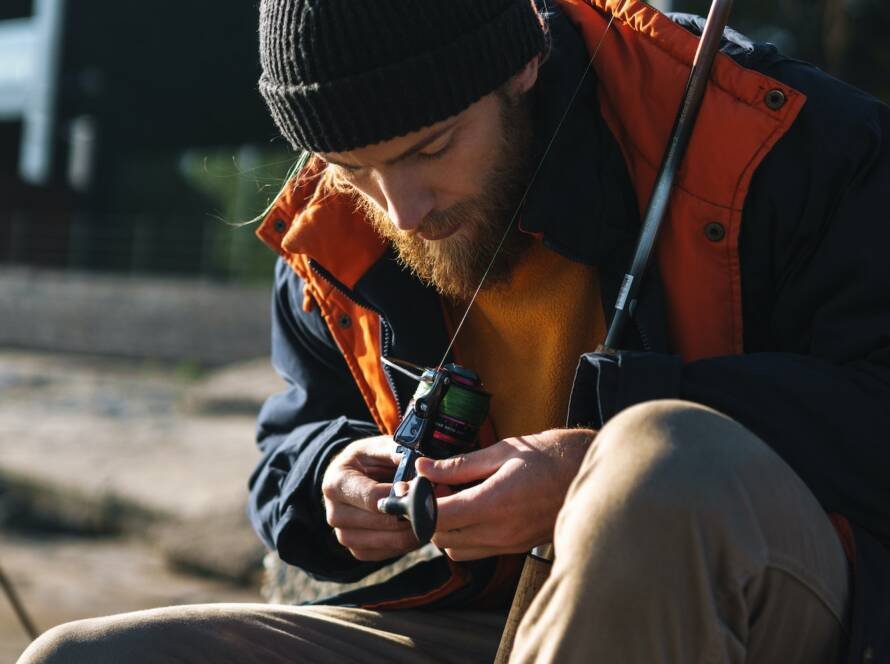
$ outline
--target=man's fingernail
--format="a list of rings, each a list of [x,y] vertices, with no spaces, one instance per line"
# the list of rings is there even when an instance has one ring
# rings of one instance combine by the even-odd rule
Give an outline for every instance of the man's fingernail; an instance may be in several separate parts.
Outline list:
[[[383,498],[377,501],[377,508],[379,512],[385,513],[385,504],[386,500],[387,499]]]

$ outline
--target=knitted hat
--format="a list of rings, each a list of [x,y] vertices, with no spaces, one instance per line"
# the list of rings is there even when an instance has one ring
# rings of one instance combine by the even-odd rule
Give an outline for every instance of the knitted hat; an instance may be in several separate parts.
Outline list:
[[[505,82],[545,47],[544,29],[531,0],[262,0],[260,8],[260,53],[263,72],[258,85],[282,134],[294,148],[317,152],[342,152],[400,136],[455,115]]]

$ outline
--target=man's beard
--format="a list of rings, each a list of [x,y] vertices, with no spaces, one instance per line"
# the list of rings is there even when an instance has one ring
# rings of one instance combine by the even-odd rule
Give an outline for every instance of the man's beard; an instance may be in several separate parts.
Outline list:
[[[500,128],[499,153],[493,156],[480,194],[443,210],[430,213],[413,234],[399,231],[381,208],[371,200],[353,190],[358,205],[380,235],[392,242],[400,262],[422,280],[444,295],[459,301],[468,300],[477,289],[520,205],[531,171],[531,127],[530,94],[512,100],[503,92],[497,92],[500,108]],[[485,279],[485,288],[508,282],[511,271],[530,241],[530,237],[518,231],[514,223]],[[425,240],[419,233],[434,237],[457,227],[458,231],[449,237],[435,241]]]

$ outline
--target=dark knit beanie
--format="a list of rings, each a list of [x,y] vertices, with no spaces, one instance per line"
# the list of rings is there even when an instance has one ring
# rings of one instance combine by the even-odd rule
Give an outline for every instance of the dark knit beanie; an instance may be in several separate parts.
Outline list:
[[[505,82],[545,47],[544,29],[531,0],[262,0],[260,10],[260,50],[262,70],[259,87],[281,132],[294,148],[318,152],[342,152],[400,136],[455,115]]]

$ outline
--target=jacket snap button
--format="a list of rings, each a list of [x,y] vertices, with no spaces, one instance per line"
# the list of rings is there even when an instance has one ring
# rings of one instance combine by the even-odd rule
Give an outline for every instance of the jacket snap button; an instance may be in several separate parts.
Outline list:
[[[285,222],[281,219],[277,219],[274,223],[274,228],[276,232],[281,233],[285,232],[286,226]]]
[[[772,110],[778,110],[782,108],[786,101],[786,96],[782,90],[778,89],[772,89],[767,92],[764,99],[766,106]]]
[[[347,314],[343,314],[339,316],[338,322],[339,326],[344,329],[351,327],[351,320]]]
[[[710,222],[705,227],[705,235],[707,239],[713,242],[719,242],[725,238],[725,227],[720,222]]]

